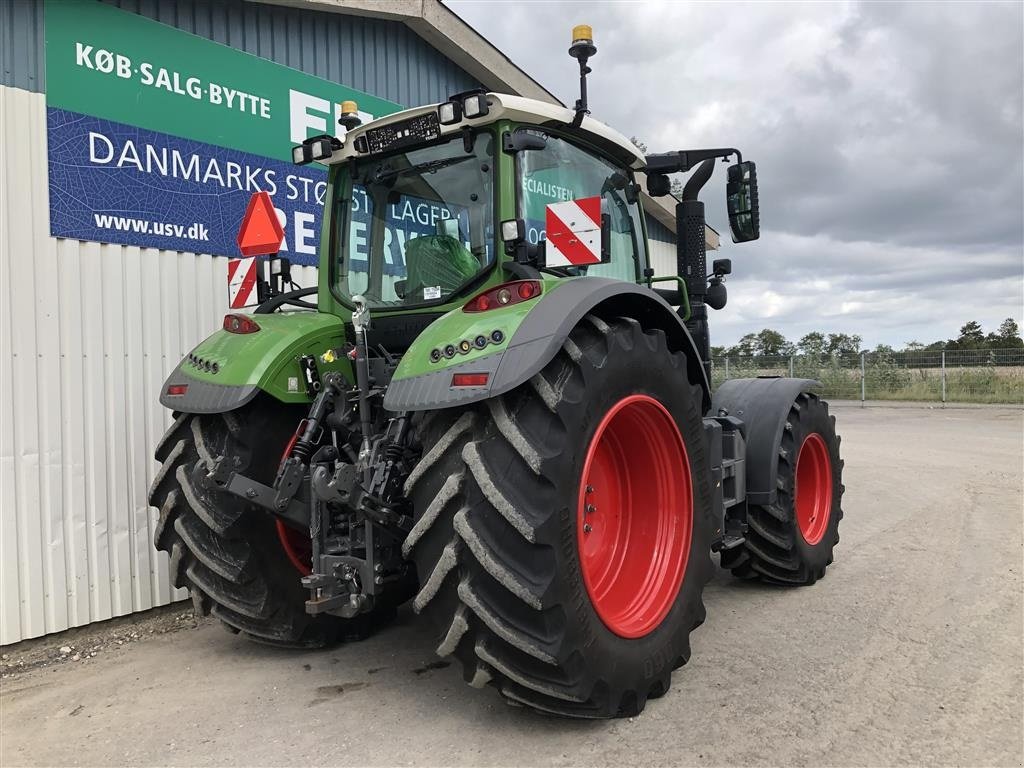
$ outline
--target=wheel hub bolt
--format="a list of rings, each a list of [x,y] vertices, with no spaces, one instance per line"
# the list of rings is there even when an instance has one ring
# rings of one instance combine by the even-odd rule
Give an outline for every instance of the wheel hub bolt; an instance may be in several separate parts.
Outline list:
[[[592,526],[588,523],[589,524],[584,524],[583,529],[585,534],[589,534],[592,530]]]

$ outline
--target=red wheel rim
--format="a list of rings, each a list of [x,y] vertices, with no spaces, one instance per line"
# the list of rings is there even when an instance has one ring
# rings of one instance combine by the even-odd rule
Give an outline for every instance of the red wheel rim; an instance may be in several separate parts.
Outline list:
[[[309,575],[313,572],[311,566],[312,558],[312,549],[308,532],[304,532],[287,525],[284,521],[277,519],[276,524],[277,534],[288,559],[302,575]],[[288,457],[299,436],[293,434],[282,455],[281,463]]]
[[[798,454],[795,477],[794,506],[799,530],[801,535],[808,544],[814,545],[821,541],[828,526],[832,500],[832,477],[830,457],[824,439],[816,432],[805,437]]]
[[[623,638],[639,638],[656,629],[671,609],[682,584],[690,548],[693,520],[692,480],[684,442],[673,417],[660,402],[646,395],[631,395],[619,401],[605,414],[589,444],[583,468],[578,501],[577,543],[584,583],[594,608],[607,628]]]

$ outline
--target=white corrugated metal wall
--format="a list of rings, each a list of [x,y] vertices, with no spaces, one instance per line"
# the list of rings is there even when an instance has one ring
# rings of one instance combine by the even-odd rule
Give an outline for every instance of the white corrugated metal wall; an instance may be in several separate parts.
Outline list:
[[[227,307],[225,258],[51,238],[49,231],[45,95],[0,85],[0,427],[0,645],[161,605],[187,595],[169,584],[166,555],[153,549],[152,532],[157,513],[147,505],[146,494],[156,468],[152,451],[169,422],[169,413],[156,401],[162,381],[184,354],[219,325]],[[301,268],[294,271],[300,285],[315,285],[315,268]]]
[[[657,240],[652,238],[648,240],[649,250],[649,258],[650,266],[657,276],[663,276],[676,274],[676,244]],[[666,283],[660,287],[670,287]]]
[[[157,606],[186,596],[169,585],[166,556],[151,545],[156,512],[145,501],[155,468],[151,453],[170,416],[156,401],[165,374],[206,334],[218,327],[226,306],[226,258],[50,238],[47,174],[43,3],[39,0],[0,0],[0,645]],[[104,0],[126,10],[317,76],[408,105],[436,102],[479,83],[401,22],[235,0]],[[292,270],[300,285],[315,284],[315,268]]]

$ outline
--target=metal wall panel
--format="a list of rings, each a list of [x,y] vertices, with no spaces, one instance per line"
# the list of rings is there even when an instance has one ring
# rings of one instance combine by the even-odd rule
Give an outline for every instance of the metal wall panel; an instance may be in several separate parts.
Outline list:
[[[104,0],[123,9],[298,70],[361,90],[406,106],[442,101],[450,94],[479,86],[476,80],[400,22],[382,20],[235,0]],[[38,92],[45,91],[43,0],[0,0],[0,57],[3,67],[1,84]]]
[[[49,237],[45,101],[43,0],[0,0],[0,407],[0,645],[168,603],[186,595],[170,586],[166,558],[151,545],[156,514],[145,501],[156,467],[151,453],[170,416],[157,402],[158,390],[168,372],[187,351],[218,325],[226,307],[226,258],[57,239]],[[108,0],[122,8],[297,69],[409,106],[444,99],[448,94],[477,86],[470,76],[400,23],[231,0]],[[301,286],[316,283],[316,269],[299,267],[292,272]]]
[[[44,65],[43,32],[43,0],[0,0],[0,84],[37,92],[43,90]]]
[[[676,244],[652,239],[649,242],[649,252],[650,266],[658,277],[668,276],[677,274],[677,267]],[[670,283],[660,284],[660,287],[673,287]]]
[[[156,401],[165,376],[194,345],[218,326],[227,309],[226,258],[50,238],[44,95],[0,85],[0,645],[157,606],[186,596],[169,585],[166,556],[152,547],[156,511],[149,508],[145,496],[157,468],[152,451],[169,422],[169,413]],[[293,272],[300,285],[316,284],[315,268],[298,268]]]
[[[668,243],[674,245],[676,241],[676,233],[670,229],[652,216],[648,216],[646,220],[648,235],[651,240]]]
[[[646,218],[646,223],[649,241],[649,255],[650,265],[657,277],[677,274],[676,241],[675,233],[649,214]]]
[[[400,22],[326,12],[303,10],[240,0],[104,0],[114,5],[203,37],[325,79],[343,84],[407,106],[443,101],[450,94],[479,86],[474,79]]]

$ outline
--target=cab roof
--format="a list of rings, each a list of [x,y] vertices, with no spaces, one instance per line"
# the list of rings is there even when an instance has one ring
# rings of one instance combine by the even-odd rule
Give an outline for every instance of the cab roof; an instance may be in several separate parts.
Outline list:
[[[517,122],[569,127],[575,115],[574,111],[563,106],[529,98],[507,94],[488,92],[486,95],[489,109],[488,114],[475,118],[464,118],[452,124],[440,126],[441,136],[459,133],[464,126],[483,126],[505,119]],[[578,129],[586,138],[588,134],[600,144],[609,144],[622,153],[632,169],[641,171],[646,165],[644,155],[629,139],[605,124],[587,115]],[[382,117],[354,128],[347,133],[342,148],[336,151],[326,163],[337,164],[353,157],[366,156],[354,150],[354,139],[371,130],[437,111],[439,104],[432,104],[405,110]]]

